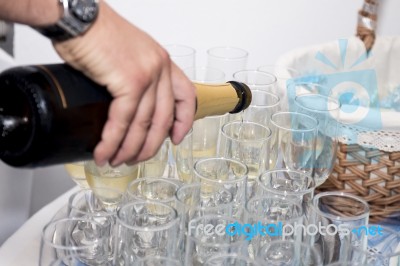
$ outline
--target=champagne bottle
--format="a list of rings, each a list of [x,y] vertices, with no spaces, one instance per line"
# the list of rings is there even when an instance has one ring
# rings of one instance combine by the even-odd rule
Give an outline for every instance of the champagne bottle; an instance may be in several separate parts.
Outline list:
[[[105,87],[99,85],[71,67],[65,64],[52,64],[14,67],[5,71],[0,74],[0,124],[2,128],[0,139],[0,159],[11,166],[20,167],[33,167],[87,160],[91,159],[93,150],[100,139],[103,126],[107,118],[108,108],[112,98]],[[197,109],[195,119],[199,119],[206,116],[219,115],[229,112],[236,113],[241,111],[248,107],[251,101],[251,91],[245,84],[233,81],[225,84],[213,85],[195,84],[197,91]]]

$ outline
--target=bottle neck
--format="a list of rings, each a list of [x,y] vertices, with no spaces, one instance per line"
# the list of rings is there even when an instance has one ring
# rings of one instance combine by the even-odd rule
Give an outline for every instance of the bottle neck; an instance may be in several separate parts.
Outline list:
[[[222,115],[228,113],[234,113],[239,112],[245,109],[250,105],[251,99],[251,91],[246,85],[242,83],[232,82],[221,84],[206,84],[194,83],[196,88],[197,102],[195,120],[203,118],[207,116],[211,116]]]

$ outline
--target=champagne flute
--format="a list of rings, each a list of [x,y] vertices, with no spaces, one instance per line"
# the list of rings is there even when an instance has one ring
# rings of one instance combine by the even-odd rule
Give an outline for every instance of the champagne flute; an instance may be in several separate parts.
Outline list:
[[[99,199],[105,204],[113,205],[118,204],[121,199],[120,198],[116,201],[114,194],[109,194],[104,192],[100,192],[96,190],[96,188],[103,187],[107,187],[111,189],[115,189],[122,192],[125,192],[130,182],[138,178],[139,172],[139,166],[137,165],[127,166],[129,165],[124,164],[114,168],[107,164],[101,167],[96,165],[94,161],[87,161],[84,165],[84,169],[86,178],[90,188],[91,188]]]
[[[317,186],[322,185],[332,172],[336,158],[336,154],[338,143],[337,137],[338,131],[340,106],[340,102],[331,97],[315,93],[306,93],[297,95],[294,100],[294,108],[296,112],[305,114],[315,118],[318,122],[318,129],[316,141],[315,160],[315,164],[313,173]]]
[[[81,189],[85,189],[89,188],[89,184],[87,182],[85,174],[84,167],[85,162],[83,161],[79,162],[74,162],[65,164],[64,166],[66,170],[71,178]]]

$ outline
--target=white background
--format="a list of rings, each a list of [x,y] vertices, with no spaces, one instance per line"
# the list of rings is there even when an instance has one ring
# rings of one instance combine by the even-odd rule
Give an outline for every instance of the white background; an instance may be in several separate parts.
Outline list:
[[[272,64],[283,54],[295,48],[327,42],[355,35],[357,13],[362,4],[362,0],[108,0],[110,4],[127,19],[147,32],[162,44],[184,44],[195,48],[197,52],[197,65],[204,65],[206,52],[209,47],[226,45],[239,47],[249,51],[249,68],[254,68],[260,65]],[[11,230],[15,230],[28,216],[36,211],[44,204],[60,194],[72,185],[62,166],[47,168],[23,173],[3,167],[0,177],[0,218],[4,221],[4,215],[11,215],[14,220],[7,223],[6,229],[4,223],[0,223],[0,244]],[[28,27],[17,25],[15,35],[15,59],[17,64],[55,63],[60,61],[49,41]],[[379,35],[400,35],[400,0],[382,0],[381,13],[379,19]]]

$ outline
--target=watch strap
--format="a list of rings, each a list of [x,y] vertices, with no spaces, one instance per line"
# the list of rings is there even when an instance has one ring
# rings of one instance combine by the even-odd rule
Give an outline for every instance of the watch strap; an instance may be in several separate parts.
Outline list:
[[[85,23],[76,19],[69,9],[69,0],[58,0],[62,14],[62,18],[55,24],[47,26],[35,27],[33,28],[43,35],[49,38],[54,41],[65,41],[69,39],[73,38],[85,32],[90,27],[92,23]]]
[[[57,24],[56,24],[54,25],[53,25],[45,27],[37,27],[34,29],[38,31],[38,32],[54,41],[65,41],[74,37],[76,36],[74,35],[73,35],[61,27]]]

